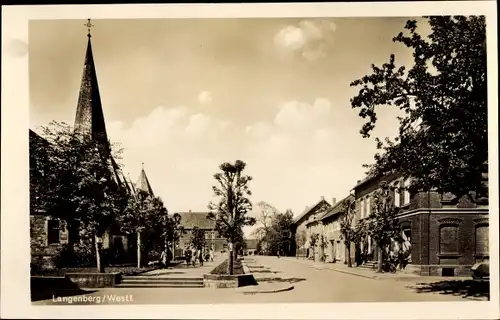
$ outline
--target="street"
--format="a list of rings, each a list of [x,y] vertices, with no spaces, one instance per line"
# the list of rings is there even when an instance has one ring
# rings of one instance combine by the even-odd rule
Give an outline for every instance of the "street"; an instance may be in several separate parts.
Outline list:
[[[90,293],[87,296],[87,302],[72,302],[76,304],[184,304],[223,303],[267,303],[358,302],[399,302],[422,301],[467,301],[461,297],[450,294],[428,293],[418,293],[407,287],[415,283],[405,281],[401,282],[390,280],[376,280],[338,272],[331,270],[323,270],[315,268],[303,261],[292,258],[281,258],[265,256],[254,256],[255,262],[266,266],[275,272],[286,282],[293,284],[294,289],[289,291],[272,293],[245,294],[243,288],[232,289],[184,288],[121,288],[89,289]],[[35,305],[54,304],[68,305],[68,301],[62,301],[57,298],[34,302]]]

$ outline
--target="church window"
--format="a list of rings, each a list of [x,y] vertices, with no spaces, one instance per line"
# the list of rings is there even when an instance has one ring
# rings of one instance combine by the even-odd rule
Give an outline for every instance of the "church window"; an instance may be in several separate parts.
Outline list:
[[[47,238],[48,244],[56,244],[60,243],[60,221],[56,219],[51,219],[47,220]]]

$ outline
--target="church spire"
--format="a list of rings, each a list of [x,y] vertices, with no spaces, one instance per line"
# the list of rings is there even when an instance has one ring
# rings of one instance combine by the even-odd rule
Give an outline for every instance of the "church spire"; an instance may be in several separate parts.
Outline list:
[[[90,29],[93,26],[88,18],[88,22],[84,25],[88,28],[88,40],[86,53],[84,62],[84,66],[79,95],[78,100],[75,122],[75,131],[85,134],[91,135],[92,138],[105,146],[109,148],[108,139],[105,124],[101,101],[98,84],[92,49]]]
[[[154,194],[146,174],[144,168],[144,163],[142,163],[142,169],[138,180],[136,184],[135,185],[135,189],[144,191],[148,193],[149,195],[154,196]]]

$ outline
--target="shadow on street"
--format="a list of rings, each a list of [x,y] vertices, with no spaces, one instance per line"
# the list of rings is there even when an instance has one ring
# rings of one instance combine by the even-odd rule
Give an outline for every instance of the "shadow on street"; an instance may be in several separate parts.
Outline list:
[[[292,283],[296,283],[307,280],[304,278],[282,278],[282,279],[270,281],[273,282],[281,282]]]
[[[446,280],[448,281],[443,281],[428,283],[419,283],[414,287],[410,287],[418,293],[425,293],[434,292],[442,294],[457,295],[464,297],[471,297],[486,298],[489,300],[490,296],[490,292],[489,281],[461,280]]]

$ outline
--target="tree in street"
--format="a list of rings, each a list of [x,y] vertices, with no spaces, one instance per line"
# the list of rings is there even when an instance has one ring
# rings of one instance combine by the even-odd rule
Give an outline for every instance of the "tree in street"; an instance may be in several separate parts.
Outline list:
[[[161,199],[151,196],[148,192],[141,190],[137,190],[136,194],[130,198],[124,211],[116,218],[119,224],[122,232],[129,234],[137,234],[137,268],[142,267],[144,246],[143,237],[145,233],[151,233],[159,216],[163,216],[167,214],[166,210]]]
[[[375,155],[375,164],[368,166],[371,175],[380,176],[394,173],[405,177],[411,177],[410,192],[436,190],[441,193],[451,193],[458,199],[465,195],[470,196],[473,200],[488,197],[487,175],[488,143],[487,119],[486,25],[484,16],[434,16],[425,17],[430,27],[430,34],[426,37],[420,33],[420,22],[408,20],[405,27],[409,34],[401,33],[392,40],[401,43],[413,51],[413,64],[409,70],[402,66],[397,67],[395,56],[391,55],[389,61],[381,66],[372,65],[372,73],[352,82],[351,86],[360,87],[358,94],[351,99],[352,108],[359,108],[359,116],[368,119],[360,131],[363,137],[369,137],[376,124],[378,107],[397,107],[405,113],[399,118],[399,136],[392,141],[386,137],[385,142],[376,137],[377,147],[381,151]]]
[[[259,241],[265,241],[267,235],[271,228],[271,225],[273,221],[273,217],[280,213],[275,207],[263,201],[259,201],[255,206],[259,215],[256,219],[257,228],[253,231],[253,235],[256,236]]]
[[[271,225],[266,239],[269,245],[270,249],[273,254],[280,252],[282,252],[286,255],[290,254],[292,236],[293,214],[289,209],[284,213],[279,213],[273,217]]]
[[[378,267],[377,272],[382,272],[383,263],[386,257],[384,255],[392,240],[399,237],[401,232],[398,219],[396,217],[401,208],[395,207],[392,195],[394,192],[394,187],[390,186],[386,181],[380,183],[379,188],[374,192],[373,197],[372,214],[359,223],[359,229],[362,235],[371,237],[375,242],[378,248]]]
[[[307,237],[306,230],[302,230],[297,230],[296,234],[295,235],[295,240],[297,248],[297,255],[298,255],[301,248],[305,245],[307,241]]]
[[[315,259],[316,250],[316,246],[318,245],[320,238],[318,233],[312,233],[310,236],[309,243],[310,247],[312,250],[313,259]]]
[[[246,215],[252,209],[252,205],[249,199],[251,192],[249,188],[249,183],[253,177],[244,174],[244,170],[246,166],[245,161],[237,160],[233,163],[223,162],[219,168],[221,172],[216,173],[214,176],[216,184],[213,188],[214,196],[219,198],[217,203],[210,202],[208,207],[210,211],[207,217],[216,222],[215,230],[228,241],[229,246],[228,267],[227,274],[233,274],[233,261],[236,251],[234,244],[239,241],[243,226],[255,225],[255,219]]]
[[[340,218],[340,230],[343,241],[347,251],[347,263],[348,267],[352,267],[351,254],[351,245],[355,240],[357,232],[356,228],[354,225],[355,205],[355,201],[353,197],[349,197],[344,201],[343,208],[343,213]]]
[[[190,238],[190,244],[194,249],[201,250],[206,246],[206,240],[204,230],[200,229],[196,226],[192,231]]]

